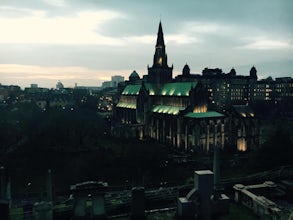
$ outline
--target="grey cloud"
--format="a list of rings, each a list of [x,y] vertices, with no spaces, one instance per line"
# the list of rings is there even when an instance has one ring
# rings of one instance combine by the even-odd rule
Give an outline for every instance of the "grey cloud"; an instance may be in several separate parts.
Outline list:
[[[281,61],[288,57],[292,57],[292,51],[275,51],[271,53],[264,53],[262,51],[236,49],[248,43],[242,37],[259,37],[264,36],[269,39],[281,39],[287,42],[292,42],[293,34],[293,0],[249,0],[245,1],[239,0],[192,0],[176,1],[164,0],[160,1],[154,0],[143,1],[129,0],[66,0],[64,6],[60,7],[48,4],[41,0],[5,0],[0,3],[0,6],[12,7],[20,10],[18,15],[22,16],[30,12],[21,9],[41,10],[46,12],[48,16],[73,16],[83,10],[113,10],[125,15],[125,17],[108,21],[97,31],[105,36],[124,39],[128,37],[149,35],[154,37],[153,45],[131,42],[124,46],[115,47],[84,45],[1,45],[0,56],[0,63],[15,63],[48,66],[85,66],[92,69],[130,69],[146,69],[147,64],[151,64],[154,51],[155,39],[160,18],[162,22],[165,36],[182,34],[197,38],[200,40],[187,45],[171,44],[165,44],[170,64],[174,63],[175,71],[180,72],[187,61],[192,70],[200,72],[205,66],[224,68],[228,70],[234,66],[239,73],[248,73],[250,67],[254,64],[265,74],[279,73],[292,74],[288,70],[293,69],[291,61]],[[208,24],[214,23],[220,25],[216,31],[203,33],[189,30],[184,27],[185,22],[200,22]],[[17,15],[17,10],[13,13],[13,17]]]

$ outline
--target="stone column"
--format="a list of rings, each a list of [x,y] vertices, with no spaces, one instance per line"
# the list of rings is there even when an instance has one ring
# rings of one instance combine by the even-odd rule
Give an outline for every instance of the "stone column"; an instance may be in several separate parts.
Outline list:
[[[126,111],[124,108],[122,111],[122,123],[125,124],[126,122]]]
[[[51,202],[53,201],[53,197],[52,182],[52,173],[50,168],[47,173],[46,187],[47,197],[46,201]]]
[[[197,139],[196,135],[196,131],[194,130],[196,130],[196,126],[195,125],[192,129],[192,142],[193,148],[196,144],[196,139]]]
[[[127,112],[126,117],[127,124],[131,123],[130,122],[130,113],[128,108],[126,114]]]
[[[189,149],[188,148],[188,127],[186,123],[185,128],[185,135],[184,139],[185,145],[185,150]]]
[[[159,121],[160,120],[156,119],[156,140],[159,140]]]
[[[214,135],[213,140],[214,138],[213,143],[214,141],[214,146],[217,146],[217,121],[215,121],[214,124]]]
[[[217,146],[217,124],[215,121],[214,132],[214,149],[213,164],[214,180],[214,188],[217,189],[219,182],[219,146]]]
[[[136,187],[132,189],[132,198],[131,215],[131,219],[136,220],[140,220],[145,219],[145,191],[144,187]]]
[[[207,124],[207,128],[206,139],[206,152],[209,152],[209,142],[210,130],[210,126],[211,125]]]
[[[162,134],[162,142],[165,143],[166,142],[166,138],[165,135],[166,137],[165,126],[165,119],[163,119],[163,123]]]
[[[178,117],[177,120],[177,146],[179,149],[180,145],[180,132],[181,128],[180,130],[181,125],[180,127],[180,121]]]
[[[201,125],[197,125],[199,126],[195,126],[195,138],[196,136],[195,142],[195,146],[200,146],[201,131]]]
[[[151,119],[150,128],[150,137],[153,138],[153,119]]]
[[[168,128],[169,132],[168,130],[169,134],[169,143],[167,143],[173,145],[172,129],[172,121],[170,120],[168,124],[169,124],[169,130]]]
[[[172,129],[171,133],[172,145],[175,146],[176,146],[176,136],[175,127],[175,123],[176,122],[172,121],[172,128],[170,129]]]

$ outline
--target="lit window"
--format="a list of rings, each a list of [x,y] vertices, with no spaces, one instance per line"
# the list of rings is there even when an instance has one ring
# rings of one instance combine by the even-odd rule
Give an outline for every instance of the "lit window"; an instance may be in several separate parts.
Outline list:
[[[247,147],[246,142],[244,138],[239,138],[237,141],[237,147],[238,151],[246,151],[247,149]]]
[[[162,65],[162,58],[161,56],[158,60],[158,64],[161,65]]]

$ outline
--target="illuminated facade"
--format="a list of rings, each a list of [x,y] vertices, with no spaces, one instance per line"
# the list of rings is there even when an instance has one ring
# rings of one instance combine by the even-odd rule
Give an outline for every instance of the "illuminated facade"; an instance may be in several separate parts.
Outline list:
[[[185,70],[190,68],[186,65],[183,70],[182,75],[178,75],[176,78],[176,81],[197,81],[202,83],[204,87],[208,90],[209,94],[209,100],[208,104],[209,108],[221,112],[225,112],[233,105],[243,105],[249,103],[255,99],[254,93],[257,82],[257,72],[255,67],[251,68],[249,76],[244,76],[236,75],[236,71],[233,67],[230,72],[226,74],[222,72],[222,70],[217,68],[215,69],[210,69],[206,68],[202,71],[202,75],[195,74],[191,74]]]
[[[222,148],[229,146],[240,151],[245,151],[258,145],[258,136],[256,120],[252,112],[248,113],[246,108],[244,112],[239,112],[240,107],[235,107],[233,112],[227,111],[231,105],[241,105],[245,106],[250,99],[251,86],[257,81],[256,68],[252,68],[249,77],[236,76],[236,72],[233,68],[228,76],[219,69],[205,69],[202,76],[190,74],[190,69],[187,64],[184,66],[182,75],[172,78],[172,73],[173,67],[168,66],[161,22],[159,26],[152,67],[148,67],[148,74],[141,79],[135,71],[130,76],[115,108],[114,113],[115,124],[112,128],[112,134],[117,137],[150,138],[158,141],[162,143],[186,150],[197,150],[203,152],[211,152],[215,146]],[[249,131],[255,131],[253,134]]]
[[[227,138],[229,145],[236,146],[238,151],[245,151],[248,149],[252,149],[259,146],[259,137],[260,133],[259,128],[259,122],[254,113],[252,109],[247,105],[233,105],[227,113],[227,120],[225,124],[226,128],[229,132],[227,134]]]
[[[162,27],[161,22],[159,26],[152,67],[148,67],[148,75],[144,76],[143,81],[137,81],[137,73],[132,73],[130,77],[129,84],[125,87],[117,104],[115,109],[114,116],[116,123],[112,130],[113,135],[121,137],[146,138],[151,138],[165,144],[188,150],[193,149],[209,152],[216,145],[224,147],[224,115],[214,111],[208,111],[208,93],[201,83],[195,81],[191,82],[172,82],[172,73],[173,67],[168,66]]]

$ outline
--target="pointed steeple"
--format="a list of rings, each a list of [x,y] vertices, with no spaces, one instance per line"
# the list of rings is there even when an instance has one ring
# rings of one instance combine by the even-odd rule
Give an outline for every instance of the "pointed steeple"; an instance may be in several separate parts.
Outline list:
[[[255,67],[253,66],[250,71],[250,77],[254,79],[257,79],[257,71]]]
[[[165,51],[164,37],[163,33],[162,24],[160,20],[157,36],[157,42],[155,47],[155,51],[154,58],[153,66],[162,67],[166,67],[167,65],[167,55]]]
[[[155,48],[155,53],[153,59],[153,63],[152,67],[148,67],[148,78],[149,82],[156,83],[163,83],[170,82],[172,79],[172,74],[173,66],[171,67],[168,66],[166,50],[165,52],[164,36],[163,33],[162,24],[160,20],[157,36],[157,40]]]
[[[160,46],[163,47],[165,46],[164,42],[164,38],[163,33],[161,21],[160,21],[158,30],[157,39],[156,47]]]

